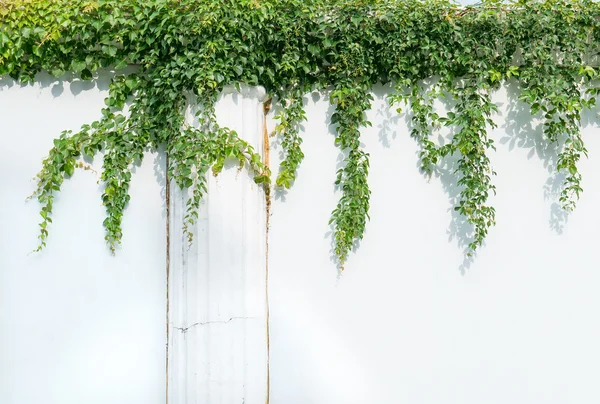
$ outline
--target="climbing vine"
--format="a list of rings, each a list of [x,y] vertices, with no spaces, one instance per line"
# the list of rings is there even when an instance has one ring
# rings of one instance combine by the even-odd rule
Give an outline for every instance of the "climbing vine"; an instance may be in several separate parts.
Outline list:
[[[392,84],[390,103],[412,115],[411,134],[419,146],[420,166],[428,176],[451,155],[456,160],[456,183],[460,191],[454,208],[473,228],[467,254],[481,246],[496,217],[487,199],[495,192],[493,168],[487,153],[495,145],[488,135],[497,107],[492,101],[492,92],[508,79],[520,86],[520,99],[530,106],[532,114],[542,120],[546,140],[560,147],[556,168],[565,178],[560,199],[563,209],[572,210],[582,191],[578,162],[587,152],[579,130],[582,110],[593,107],[600,90],[595,64],[600,41],[600,5],[590,0],[522,0],[506,3],[490,0],[466,8],[444,0],[80,0],[0,0],[0,76],[7,75],[23,83],[32,83],[39,72],[46,71],[57,77],[69,71],[84,80],[94,79],[100,69],[114,69],[115,75],[99,119],[74,132],[65,131],[56,140],[38,175],[35,196],[41,204],[40,249],[46,245],[54,195],[77,168],[87,168],[80,157],[104,153],[103,171],[106,241],[113,252],[121,242],[123,213],[128,201],[132,166],[143,158],[144,151],[165,147],[169,156],[168,176],[189,192],[184,229],[192,242],[190,229],[207,188],[207,175],[220,173],[229,158],[254,172],[254,180],[268,191],[272,185],[270,169],[252,147],[231,130],[216,123],[214,103],[226,84],[262,85],[280,105],[275,132],[285,153],[275,181],[275,187],[291,188],[303,159],[301,123],[306,119],[302,96],[313,90],[328,90],[335,111],[330,118],[344,163],[335,179],[342,196],[331,215],[335,253],[342,265],[358,240],[362,239],[369,216],[369,155],[361,146],[361,129],[370,125],[366,115],[372,104],[371,88],[377,83]],[[198,125],[189,126],[183,118],[190,103],[198,104]],[[444,125],[451,129],[451,138],[444,144],[437,144],[432,135]],[[449,111],[441,115],[433,108],[435,99],[448,99]]]

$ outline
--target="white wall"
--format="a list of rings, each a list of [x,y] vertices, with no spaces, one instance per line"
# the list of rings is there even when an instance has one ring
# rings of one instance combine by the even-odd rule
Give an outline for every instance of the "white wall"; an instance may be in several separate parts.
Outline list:
[[[408,133],[406,116],[399,116],[385,105],[385,89],[375,89],[376,100],[368,116],[374,127],[361,130],[364,147],[371,155],[371,220],[359,249],[351,255],[340,277],[331,256],[331,236],[327,222],[339,196],[333,185],[340,152],[334,146],[334,130],[327,125],[332,111],[325,96],[316,94],[305,96],[308,114],[303,135],[305,158],[292,190],[274,201],[270,232],[271,382],[271,404],[326,404],[403,403],[420,404],[591,403],[600,401],[597,381],[600,376],[600,317],[600,264],[597,244],[600,240],[600,142],[597,125],[586,125],[585,136],[590,158],[581,162],[585,191],[576,211],[565,222],[552,193],[561,180],[550,178],[554,151],[544,149],[540,128],[531,128],[528,108],[517,102],[514,85],[497,93],[495,99],[502,104],[498,129],[492,132],[498,151],[489,153],[498,175],[493,179],[499,194],[491,201],[497,210],[497,226],[491,229],[485,246],[472,264],[464,266],[464,256],[452,226],[450,195],[458,191],[448,186],[454,179],[447,173],[428,182],[417,170],[417,146]]]
[[[362,131],[364,146],[371,155],[371,220],[359,249],[351,255],[341,277],[332,258],[328,220],[339,196],[332,187],[340,154],[333,144],[334,132],[328,124],[332,111],[326,95],[307,94],[308,121],[304,125],[304,161],[292,190],[274,199],[269,236],[271,404],[455,403],[459,404],[530,403],[554,404],[599,402],[600,394],[594,387],[600,374],[599,270],[598,260],[600,184],[600,145],[595,124],[586,124],[585,137],[591,158],[581,162],[585,191],[576,211],[566,219],[556,207],[556,179],[551,174],[556,152],[547,148],[524,105],[515,102],[515,86],[500,91],[494,98],[503,105],[492,134],[498,149],[490,154],[495,170],[497,226],[491,229],[486,245],[472,264],[465,263],[460,242],[463,228],[452,226],[453,175],[448,171],[428,182],[417,170],[417,146],[408,134],[407,119],[386,106],[386,89],[375,88],[376,101],[368,115],[374,126]],[[79,172],[65,184],[55,203],[55,218],[47,249],[40,254],[26,255],[35,247],[39,207],[35,201],[23,203],[34,188],[33,178],[58,132],[96,119],[107,87],[106,78],[95,84],[53,83],[44,76],[37,85],[22,88],[4,79],[0,84],[0,107],[3,133],[0,166],[0,402],[9,404],[50,403],[163,403],[165,399],[165,221],[163,161],[150,154],[133,177],[131,203],[125,214],[123,248],[112,258],[104,245],[102,222],[104,214],[95,173]],[[239,283],[224,274],[219,285],[205,293],[215,293],[216,306],[201,300],[201,294],[186,296],[193,303],[180,328],[199,322],[213,322],[223,329],[193,337],[201,342],[204,335],[222,335],[224,339],[212,339],[215,349],[189,359],[217,358],[210,402],[249,402],[265,392],[257,388],[252,396],[237,390],[229,396],[215,384],[232,382],[226,361],[234,361],[236,380],[260,381],[262,376],[247,378],[237,352],[253,354],[258,364],[265,340],[256,338],[256,352],[230,336],[257,336],[261,322],[223,323],[231,317],[259,317],[262,303],[246,294],[246,307],[238,305],[240,296],[222,288],[230,281],[234,291],[260,291],[261,283]],[[260,231],[261,217],[254,221],[242,204],[227,205],[228,195],[260,195],[245,177],[230,170],[214,182],[212,205],[227,228],[208,241],[216,267],[238,271],[250,257],[254,274],[264,270],[254,254],[261,244],[251,242],[252,226]],[[241,110],[222,104],[219,114],[229,125],[255,126],[258,97],[244,97]],[[214,255],[233,239],[227,235],[237,227],[245,233],[236,241],[251,246],[246,255]],[[274,138],[270,157],[276,172],[279,152]]]
[[[267,394],[267,358],[266,253],[266,214],[264,193],[246,171],[238,171],[236,163],[227,165],[218,177],[208,176],[208,193],[201,204],[198,221],[192,228],[194,241],[191,247],[182,232],[186,196],[175,183],[171,183],[170,223],[169,338],[169,404],[201,404],[205,403],[264,404]],[[262,153],[264,120],[263,105],[265,94],[264,89],[243,87],[241,95],[231,87],[225,90],[216,105],[216,113],[219,123],[237,132],[240,137],[253,145],[257,153]],[[197,125],[193,112],[191,107],[186,118],[190,124]]]
[[[54,215],[47,247],[42,253],[27,255],[36,247],[40,205],[36,201],[24,202],[35,188],[34,177],[41,167],[41,162],[62,130],[77,128],[98,118],[108,86],[108,76],[95,83],[55,81],[42,74],[36,85],[23,87],[7,79],[0,82],[0,404],[120,404],[142,404],[165,403],[165,359],[166,243],[164,192],[164,159],[148,154],[141,166],[136,168],[130,188],[132,198],[124,217],[123,247],[113,258],[105,245],[102,222],[105,216],[98,176],[91,172],[77,171],[72,179],[66,181],[54,204]],[[94,166],[100,173],[101,158],[97,158]]]

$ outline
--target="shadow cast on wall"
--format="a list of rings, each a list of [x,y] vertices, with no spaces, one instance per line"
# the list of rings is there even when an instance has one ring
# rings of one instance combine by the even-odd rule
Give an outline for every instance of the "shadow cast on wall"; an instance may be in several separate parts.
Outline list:
[[[531,116],[529,105],[518,99],[520,91],[518,82],[511,80],[506,83],[507,108],[504,117],[503,134],[498,141],[499,145],[512,150],[517,147],[528,150],[527,159],[537,157],[549,175],[543,187],[544,199],[550,202],[549,227],[558,234],[562,234],[568,219],[568,215],[558,202],[565,176],[556,172],[556,165],[562,145],[550,142],[544,137],[543,128],[540,122],[541,114]],[[472,225],[454,209],[459,200],[461,188],[455,185],[459,179],[457,171],[459,156],[446,156],[433,170],[432,177],[439,180],[448,199],[448,211],[451,217],[447,232],[449,242],[455,242],[466,253],[474,230]],[[405,125],[409,132],[414,128],[413,117],[410,107],[404,107],[405,112],[397,115],[386,101],[393,88],[389,85],[378,85],[373,88],[375,98],[380,106],[374,111],[378,124],[376,128],[379,142],[384,148],[390,148],[398,133],[395,129],[399,125]],[[75,98],[82,93],[96,88],[107,92],[112,78],[117,74],[111,71],[96,72],[93,80],[81,80],[73,74],[66,74],[57,79],[47,73],[40,73],[36,79],[42,89],[51,87],[51,93],[55,98],[63,95],[66,88]],[[154,158],[154,171],[156,179],[161,187],[161,198],[166,201],[166,161],[163,147]],[[328,102],[326,116],[329,122],[335,111],[335,106],[329,103],[329,91],[325,90],[304,97],[304,107],[310,102]],[[600,109],[596,106],[595,110],[582,113],[581,127],[597,126],[597,117]],[[457,128],[449,128],[449,133],[443,135],[435,133],[437,144],[441,146],[449,141],[456,132]],[[331,239],[330,258],[332,262],[338,263],[334,249],[333,228],[331,224],[324,237]],[[9,78],[2,78],[0,82],[0,91],[18,85],[26,87]],[[273,150],[278,150],[280,159],[285,156],[278,137],[273,137],[271,144]],[[473,262],[474,257],[466,255],[460,268],[463,275]],[[277,187],[274,193],[275,199],[285,202],[287,190]],[[339,151],[335,169],[343,168],[347,152]],[[453,110],[454,102],[447,97],[440,100],[445,110]],[[275,117],[281,110],[281,105],[274,99],[271,114]],[[328,134],[334,138],[337,134],[335,125],[328,125]],[[414,168],[421,169],[417,149]],[[360,240],[356,240],[352,250],[356,251],[360,245]],[[424,81],[424,86],[430,86],[435,80]],[[163,217],[166,216],[166,206],[163,202]],[[305,134],[305,129],[301,122],[300,132]],[[427,181],[431,180],[427,173],[422,173]],[[234,102],[238,103],[238,96],[234,94]],[[334,190],[339,193],[339,187],[334,185]],[[142,162],[136,161],[133,166],[138,166]],[[86,161],[91,162],[88,156],[84,156]],[[273,176],[278,175],[274,169]]]
[[[104,70],[96,72],[91,80],[82,80],[75,74],[71,73],[67,73],[57,78],[46,72],[37,73],[35,83],[39,84],[40,88],[45,89],[51,87],[51,93],[54,98],[59,97],[64,94],[65,88],[67,85],[70,92],[74,97],[82,93],[96,88],[101,91],[108,91],[112,79],[117,73],[109,70]],[[9,77],[0,79],[0,92],[4,88],[10,88],[17,85],[23,88],[32,85],[19,83]],[[127,69],[129,73],[132,69]]]
[[[447,229],[448,241],[456,243],[463,251],[463,260],[459,267],[460,272],[464,275],[474,261],[474,254],[466,255],[469,251],[468,247],[475,227],[467,221],[464,216],[460,215],[454,208],[459,201],[461,188],[455,185],[460,178],[457,172],[459,156],[455,155],[447,156],[434,167],[430,174],[422,170],[419,154],[422,150],[416,149],[414,167],[420,172],[426,181],[430,182],[433,178],[440,181],[442,188],[448,199],[448,205],[447,212],[450,216],[450,222]],[[394,91],[392,86],[386,85],[373,88],[375,98],[383,102],[376,112],[376,116],[384,118],[377,127],[379,141],[384,148],[391,148],[391,142],[397,137],[396,127],[404,125],[410,134],[415,127],[414,122],[414,115],[409,105],[401,105],[402,110],[400,114],[393,112],[397,106],[391,107],[388,101],[389,95]],[[445,134],[437,133],[442,131],[435,130],[432,134],[438,146],[442,146],[450,142],[457,129],[451,126]],[[449,97],[439,99],[442,109],[449,111],[454,108],[455,102]],[[425,89],[429,89],[436,83],[436,79],[432,78],[422,83]]]
[[[528,104],[519,100],[520,88],[516,80],[509,80],[506,85],[507,108],[504,113],[504,124],[499,127],[503,133],[496,143],[496,147],[508,147],[509,151],[517,147],[528,150],[527,159],[538,157],[549,176],[542,187],[543,198],[550,203],[549,220],[549,228],[558,234],[562,234],[568,219],[568,212],[563,209],[558,202],[563,186],[565,175],[556,171],[556,166],[563,144],[550,142],[544,135],[541,115],[532,115]],[[461,214],[453,209],[459,201],[461,189],[456,184],[460,177],[457,172],[459,156],[451,155],[444,158],[434,169],[431,176],[440,181],[449,203],[448,212],[451,217],[447,232],[449,242],[455,242],[465,253],[463,261],[459,268],[463,276],[471,266],[477,254],[466,255],[475,228]],[[414,127],[410,106],[402,108],[406,111],[396,115],[387,101],[374,111],[380,122],[377,126],[379,143],[385,148],[389,148],[397,135],[396,126],[404,124],[410,133]],[[599,106],[592,110],[587,110],[582,113],[581,124],[582,129],[588,126],[598,126]],[[393,89],[390,85],[379,85],[373,88],[373,94],[378,101],[386,100]],[[445,135],[434,133],[438,147],[447,144],[458,129],[452,126]],[[444,110],[449,111],[455,107],[455,101],[448,97],[439,99]],[[337,168],[343,168],[345,155],[341,152],[338,157]],[[415,153],[415,168],[420,170],[419,149]],[[336,136],[335,126],[329,125],[329,135]],[[327,114],[328,119],[335,111],[335,107],[330,105]],[[431,86],[436,80],[428,80],[423,83],[425,87]],[[432,180],[427,173],[421,172],[427,181]],[[332,240],[331,260],[335,262]],[[333,228],[324,235],[331,238]],[[360,243],[356,242],[353,251],[357,249]]]
[[[65,95],[65,88],[75,98],[88,91],[97,90],[104,92],[108,91],[112,80],[117,74],[126,74],[135,71],[134,67],[120,70],[118,73],[112,70],[100,70],[96,72],[91,80],[82,80],[75,74],[71,73],[67,73],[57,78],[46,72],[37,73],[35,84],[41,90],[45,90],[49,88],[53,97],[57,98]],[[165,149],[163,145],[157,152],[154,157],[154,174],[157,182],[161,188],[161,197],[163,201],[162,210],[162,218],[166,217],[166,160]],[[32,84],[22,84],[17,82],[9,77],[0,79],[0,92],[6,89],[10,89],[14,86],[18,86],[22,88],[33,86]],[[82,155],[82,161],[91,166],[95,160],[93,156]],[[135,174],[136,168],[141,166],[141,160],[135,160],[131,172]],[[105,185],[98,180],[99,188],[102,193],[104,191]],[[98,119],[101,117],[99,109],[98,111]],[[58,137],[61,133],[56,133],[54,137]],[[127,113],[128,102],[124,112]],[[102,155],[95,157],[102,159]],[[40,159],[40,169],[42,162]]]
[[[531,114],[529,105],[519,100],[520,89],[518,83],[514,81],[510,81],[507,86],[507,93],[508,107],[504,127],[504,136],[499,139],[500,144],[512,150],[516,147],[528,150],[527,158],[531,159],[535,156],[541,161],[548,174],[548,178],[543,186],[544,199],[551,202],[549,224],[550,228],[558,234],[562,234],[565,225],[568,219],[568,213],[562,209],[558,202],[565,177],[563,173],[559,173],[555,170],[562,145],[557,143],[553,143],[546,139],[543,132],[543,126],[540,122],[541,112],[535,115]]]

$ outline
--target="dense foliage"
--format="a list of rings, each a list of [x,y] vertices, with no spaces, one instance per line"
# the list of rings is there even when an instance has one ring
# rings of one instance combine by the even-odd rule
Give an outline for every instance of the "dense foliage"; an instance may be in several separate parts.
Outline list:
[[[206,190],[206,174],[222,170],[225,159],[234,158],[254,171],[256,182],[270,188],[270,171],[250,145],[215,121],[214,104],[218,93],[228,84],[262,85],[282,106],[276,130],[286,154],[274,184],[290,188],[303,157],[300,124],[305,118],[301,97],[314,89],[331,90],[330,99],[336,110],[331,119],[337,130],[336,142],[346,159],[336,176],[342,195],[330,218],[334,228],[335,252],[342,264],[356,241],[362,238],[368,216],[370,192],[368,187],[369,155],[361,148],[360,129],[369,124],[364,114],[371,106],[370,90],[375,83],[394,83],[390,103],[411,108],[414,140],[420,144],[422,169],[427,173],[451,155],[458,159],[456,177],[460,192],[455,209],[474,227],[469,251],[478,249],[495,220],[495,210],[486,202],[493,191],[493,170],[486,152],[495,145],[487,135],[496,106],[491,100],[491,92],[509,77],[519,81],[522,100],[531,105],[531,113],[542,120],[547,140],[562,146],[556,169],[566,173],[561,199],[564,209],[572,209],[582,190],[577,163],[586,152],[578,127],[582,110],[595,104],[597,71],[592,67],[600,36],[600,5],[589,0],[543,1],[523,0],[507,5],[494,0],[472,7],[462,7],[443,0],[66,0],[0,0],[0,76],[8,75],[23,83],[33,82],[39,71],[47,71],[57,77],[72,71],[89,81],[101,67],[117,70],[99,120],[83,127],[78,133],[64,132],[55,142],[38,176],[37,198],[42,205],[41,247],[46,244],[54,192],[59,191],[64,178],[72,175],[81,156],[104,152],[103,169],[106,240],[113,251],[121,239],[121,219],[127,203],[132,164],[143,157],[143,151],[165,145],[169,156],[168,175],[182,187],[190,189],[186,222],[193,224],[200,201]],[[201,106],[199,127],[185,126],[183,114],[190,92]],[[442,124],[454,128],[452,140],[442,146],[434,143],[432,135]],[[455,100],[447,116],[438,116],[432,105],[439,96]],[[438,77],[431,87],[421,86],[423,78]],[[136,65],[135,73],[123,73],[123,67]]]

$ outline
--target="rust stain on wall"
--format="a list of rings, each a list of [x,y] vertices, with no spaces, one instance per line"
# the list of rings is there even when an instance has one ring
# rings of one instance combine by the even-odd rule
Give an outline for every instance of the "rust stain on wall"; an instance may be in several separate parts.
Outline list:
[[[265,288],[266,310],[266,333],[267,355],[267,390],[265,403],[269,404],[270,400],[270,343],[269,320],[269,305],[268,292],[269,270],[269,264],[268,260],[269,254],[269,245],[268,241],[271,204],[270,184],[266,184],[264,188],[265,192],[266,214],[265,252],[265,264],[266,268],[265,275]],[[267,115],[270,110],[272,98],[270,98],[263,103],[263,162],[268,169],[270,166],[270,145],[267,127]]]
[[[170,332],[169,327],[169,317],[170,303],[169,292],[170,270],[170,183],[168,173],[169,162],[168,153],[165,153],[165,193],[166,215],[166,353],[165,351],[166,359],[166,393],[165,402],[168,404],[169,400],[169,336]]]

